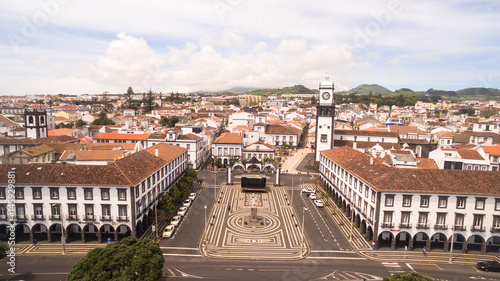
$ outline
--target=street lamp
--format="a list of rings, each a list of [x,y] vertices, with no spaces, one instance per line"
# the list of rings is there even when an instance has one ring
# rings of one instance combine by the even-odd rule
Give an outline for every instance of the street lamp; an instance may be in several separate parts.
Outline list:
[[[456,224],[456,217],[457,213],[455,213],[455,215],[452,231],[451,244],[449,260],[449,263],[452,263],[452,257],[454,241],[454,237]]]
[[[204,208],[205,215],[204,216],[204,232],[203,245],[207,245],[205,244],[206,242],[206,234],[207,228],[206,230],[207,226],[207,205],[205,205]]]
[[[301,248],[301,258],[303,255],[304,239],[304,223],[305,215],[305,211],[307,211],[307,208],[305,207],[303,207],[302,222],[302,231]]]
[[[61,241],[63,249],[63,253],[61,254],[65,255],[66,254],[65,247],[65,237],[63,219],[64,221],[64,215],[62,209],[62,204],[51,204],[52,207],[57,206],[59,206],[59,213],[61,217]]]

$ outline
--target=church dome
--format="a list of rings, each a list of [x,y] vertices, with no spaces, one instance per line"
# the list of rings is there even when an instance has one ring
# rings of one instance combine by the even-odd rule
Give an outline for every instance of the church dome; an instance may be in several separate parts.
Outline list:
[[[320,88],[332,88],[334,87],[333,82],[332,83],[329,79],[329,76],[326,76],[324,81],[320,83]]]

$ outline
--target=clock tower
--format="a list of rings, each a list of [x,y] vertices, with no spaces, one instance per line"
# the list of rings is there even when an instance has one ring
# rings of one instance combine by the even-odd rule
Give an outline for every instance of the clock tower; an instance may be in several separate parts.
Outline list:
[[[317,107],[316,120],[316,129],[315,152],[315,160],[319,162],[320,151],[327,150],[333,148],[334,127],[335,107],[333,96],[334,92],[334,84],[330,81],[328,75],[324,81],[320,83],[319,88],[319,102]]]

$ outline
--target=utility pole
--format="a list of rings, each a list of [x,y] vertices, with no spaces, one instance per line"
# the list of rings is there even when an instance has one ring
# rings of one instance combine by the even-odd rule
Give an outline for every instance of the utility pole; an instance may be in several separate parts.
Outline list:
[[[303,207],[303,211],[302,224],[302,231],[301,248],[301,252],[300,256],[303,257],[304,240],[304,226],[305,212],[307,209],[308,208]]]
[[[65,246],[66,240],[64,228],[64,215],[62,209],[62,204],[60,203],[58,204],[52,204],[51,203],[52,207],[57,206],[59,206],[59,212],[61,219],[61,240],[63,251],[63,253],[61,254],[65,255],[66,253]]]
[[[449,260],[449,263],[452,263],[452,257],[454,241],[454,237],[456,224],[456,212],[455,215],[452,231],[451,244]]]

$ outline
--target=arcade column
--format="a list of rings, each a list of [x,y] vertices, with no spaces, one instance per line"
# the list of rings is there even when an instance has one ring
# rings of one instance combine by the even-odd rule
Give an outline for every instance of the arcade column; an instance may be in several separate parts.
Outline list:
[[[232,173],[232,167],[228,167],[227,172],[227,183],[228,185],[232,185],[233,184]]]
[[[277,168],[276,171],[274,179],[274,186],[280,186],[280,182],[281,168]]]

